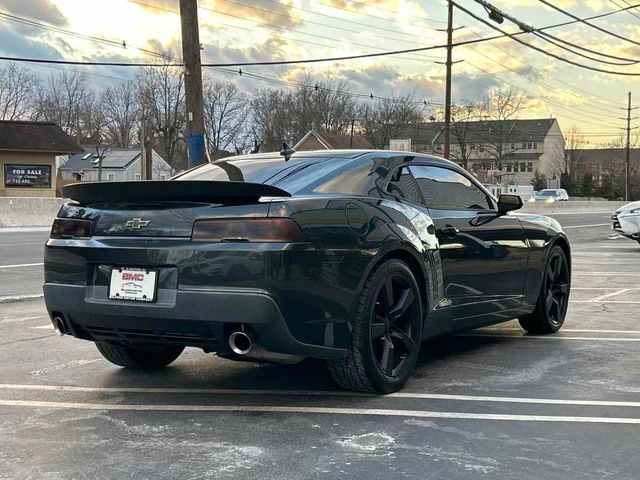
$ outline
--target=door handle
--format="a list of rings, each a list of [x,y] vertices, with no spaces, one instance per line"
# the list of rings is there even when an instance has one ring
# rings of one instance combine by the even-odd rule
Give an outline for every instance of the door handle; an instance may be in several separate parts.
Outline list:
[[[448,236],[452,237],[459,233],[459,229],[451,225],[447,225],[441,229],[441,233]]]

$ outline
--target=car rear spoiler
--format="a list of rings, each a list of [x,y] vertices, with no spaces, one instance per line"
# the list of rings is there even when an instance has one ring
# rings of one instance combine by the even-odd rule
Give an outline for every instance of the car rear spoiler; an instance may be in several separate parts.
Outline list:
[[[184,201],[218,203],[226,204],[249,203],[257,201],[260,197],[291,197],[290,193],[270,185],[256,183],[227,181],[179,181],[172,181],[94,182],[85,182],[72,184],[62,187],[62,197],[74,200],[83,205],[95,203],[111,202]]]

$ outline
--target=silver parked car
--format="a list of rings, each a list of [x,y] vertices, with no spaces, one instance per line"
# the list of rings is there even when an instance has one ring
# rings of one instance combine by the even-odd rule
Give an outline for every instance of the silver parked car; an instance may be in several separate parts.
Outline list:
[[[531,202],[541,201],[549,203],[559,201],[568,201],[569,197],[565,189],[543,189],[535,195],[528,200]]]

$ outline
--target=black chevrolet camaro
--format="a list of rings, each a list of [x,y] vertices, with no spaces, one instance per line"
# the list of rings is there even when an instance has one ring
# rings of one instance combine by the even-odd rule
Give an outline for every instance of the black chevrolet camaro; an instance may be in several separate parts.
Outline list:
[[[441,158],[404,152],[346,150],[241,156],[214,162],[181,173],[169,182],[82,183],[64,187],[63,194],[72,201],[61,208],[45,247],[45,302],[56,331],[95,342],[102,355],[116,365],[133,368],[158,368],[172,363],[188,345],[234,360],[296,362],[308,357],[325,359],[334,378],[341,387],[361,391],[390,392],[401,388],[413,371],[422,340],[437,335],[518,319],[525,331],[538,334],[554,333],[562,326],[567,309],[571,275],[570,246],[558,222],[542,215],[509,213],[523,206],[520,197],[506,194],[495,200],[467,171]]]

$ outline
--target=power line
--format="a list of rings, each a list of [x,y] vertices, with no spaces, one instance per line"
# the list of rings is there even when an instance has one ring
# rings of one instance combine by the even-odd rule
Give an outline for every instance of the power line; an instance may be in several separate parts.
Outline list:
[[[630,10],[628,10],[627,13],[638,19],[640,19],[640,16],[637,14]],[[610,0],[615,6],[620,7],[620,5],[616,2],[614,0]],[[628,1],[624,0],[622,0],[626,5],[630,5]]]
[[[623,72],[603,69],[586,65],[580,63],[566,58],[524,41],[515,36],[520,32],[510,33],[505,31],[487,21],[455,2],[453,2],[457,8],[471,17],[497,31],[507,36],[513,40],[529,48],[561,61],[584,69],[612,75],[629,76],[640,76],[640,73],[630,72]],[[516,20],[516,21],[522,29],[526,27],[528,32],[529,28],[524,24]],[[480,3],[490,5],[490,4],[481,0],[474,0]]]
[[[322,5],[327,7],[344,11],[353,12],[362,15],[368,16],[373,18],[377,18],[387,20],[389,16],[383,17],[369,14],[361,12],[357,12],[333,5],[319,0],[318,3]],[[362,5],[363,7],[372,8],[379,11],[388,13],[397,14],[397,11],[392,10],[381,7],[376,5],[372,5],[366,2],[355,0],[350,0],[352,4]],[[448,23],[444,21],[436,20],[423,16],[414,16],[414,18],[427,22],[444,25]]]
[[[346,41],[317,34],[299,31],[276,24],[263,22],[256,25],[260,25],[297,34],[321,39],[322,40],[343,44],[351,45],[363,48],[371,48],[385,52],[393,52],[384,48],[353,42]],[[202,6],[199,9],[244,21],[252,21],[242,16]],[[177,14],[178,12],[168,9],[136,0],[127,0],[132,3],[167,12]],[[296,41],[302,43],[307,43],[316,46],[320,46],[324,48],[330,47],[329,45],[321,44],[304,40],[297,39]],[[226,24],[221,24],[227,27],[237,29],[246,29],[238,25]],[[269,11],[264,9],[256,7],[248,7],[264,11]],[[405,43],[416,43],[401,39]],[[276,15],[284,15],[274,12],[270,12]],[[255,31],[249,28],[249,31]],[[390,39],[396,41],[399,39]]]
[[[579,17],[557,6],[546,0],[537,0],[541,3],[553,9],[590,27],[601,32],[614,37],[636,45],[640,46],[640,42],[635,41],[611,31],[610,31]],[[638,6],[634,6],[630,6],[630,8],[634,8]]]

